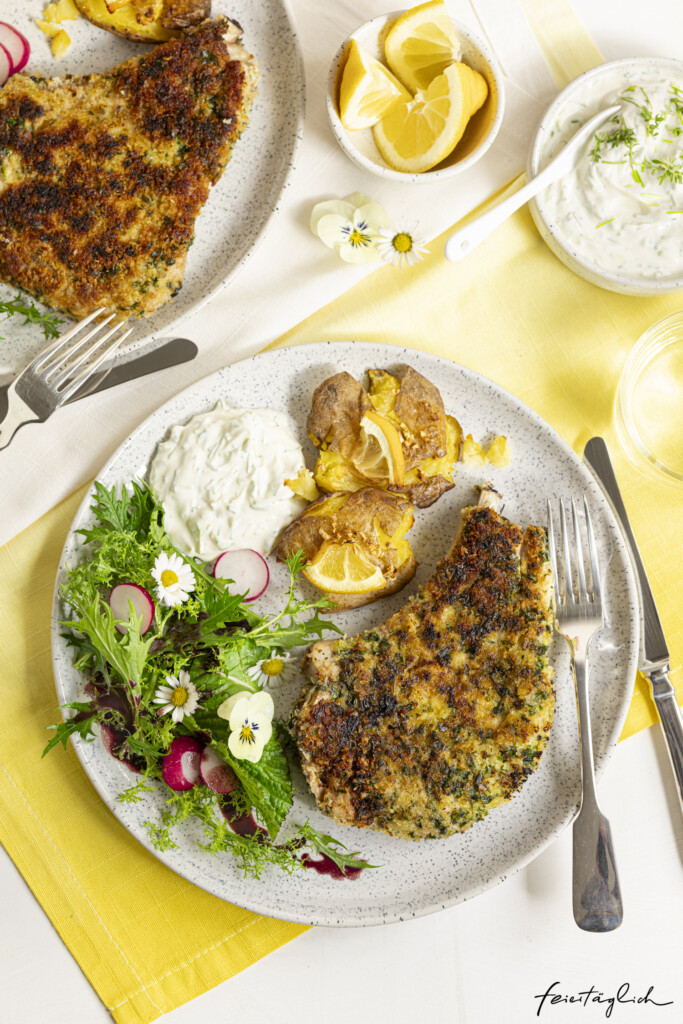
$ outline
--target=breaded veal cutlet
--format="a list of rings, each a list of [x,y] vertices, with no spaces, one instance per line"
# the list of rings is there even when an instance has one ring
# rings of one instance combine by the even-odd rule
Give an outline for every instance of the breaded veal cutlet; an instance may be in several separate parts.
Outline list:
[[[241,44],[241,26],[221,16],[176,39],[100,74],[52,79],[15,74],[0,91],[0,280],[25,290],[49,306],[79,319],[101,305],[139,316],[152,313],[179,292],[196,219],[210,191],[225,171],[233,146],[246,124],[258,74],[255,62]]]
[[[455,543],[426,584],[401,609],[381,624],[357,636],[316,642],[308,648],[303,664],[310,681],[293,710],[292,725],[306,778],[319,808],[340,823],[368,827],[406,840],[437,838],[464,831],[514,794],[536,768],[547,745],[554,712],[553,674],[546,655],[552,635],[551,578],[546,531],[533,525],[524,530],[504,519],[496,509],[501,497],[485,485],[478,504],[463,509]]]

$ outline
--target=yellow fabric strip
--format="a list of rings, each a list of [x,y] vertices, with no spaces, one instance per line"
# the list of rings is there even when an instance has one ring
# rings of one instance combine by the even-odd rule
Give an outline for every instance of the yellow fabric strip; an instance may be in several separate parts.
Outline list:
[[[557,85],[561,89],[580,74],[603,62],[603,57],[573,9],[569,0],[521,0],[521,5],[533,31],[545,56]]]
[[[59,720],[50,649],[50,624],[54,581],[64,540],[85,488],[61,503],[0,550],[0,578],[3,582],[0,612],[0,648],[3,652],[3,669],[0,675],[5,753],[0,766],[0,840],[103,1001],[120,1024],[146,1024],[232,976],[307,929],[271,919],[232,906],[204,892],[163,866],[119,824],[88,780],[70,744],[65,751],[58,747],[41,761],[41,753],[52,734],[46,728]]]

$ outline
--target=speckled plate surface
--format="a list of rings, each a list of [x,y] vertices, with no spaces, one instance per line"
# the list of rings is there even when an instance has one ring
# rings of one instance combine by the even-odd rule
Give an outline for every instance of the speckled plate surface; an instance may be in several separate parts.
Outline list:
[[[289,0],[213,0],[212,15],[225,14],[242,24],[246,49],[255,55],[260,71],[258,92],[252,108],[249,124],[235,147],[225,173],[213,189],[196,222],[195,239],[188,256],[182,289],[177,297],[148,318],[138,321],[126,346],[128,351],[170,333],[173,323],[202,306],[239,272],[259,244],[278,209],[278,200],[289,182],[300,140],[304,113],[304,76],[299,46],[289,8]],[[127,59],[150,52],[150,45],[130,42],[97,28],[83,19],[63,24],[72,39],[72,46],[59,62],[51,56],[48,38],[34,24],[44,5],[36,0],[16,0],[10,21],[30,39],[31,55],[25,72],[53,77],[101,72]],[[19,316],[0,323],[0,374],[9,375],[17,372],[46,345],[41,329],[23,325]],[[0,283],[0,300],[6,301],[16,295],[16,289]],[[10,19],[9,8],[3,17]]]
[[[343,368],[361,379],[368,368],[410,365],[438,384],[448,412],[457,416],[466,432],[483,441],[500,432],[511,438],[512,462],[508,469],[486,469],[485,475],[505,497],[505,514],[520,525],[545,522],[545,499],[588,494],[602,563],[607,625],[593,642],[594,684],[591,701],[597,769],[601,771],[618,739],[632,692],[638,652],[638,608],[634,580],[620,532],[599,487],[576,455],[549,426],[521,402],[485,378],[443,359],[404,348],[354,342],[332,342],[268,352],[228,367],[188,388],[148,418],[107,463],[99,477],[107,486],[144,476],[156,446],[171,426],[209,408],[220,398],[232,406],[277,408],[289,414],[311,465],[315,453],[304,431],[312,390],[327,377]],[[344,828],[318,813],[302,779],[295,780],[296,795],[290,821],[310,821],[381,867],[362,872],[356,880],[335,881],[307,870],[288,876],[270,867],[260,881],[244,879],[229,855],[212,857],[198,850],[199,829],[190,824],[177,838],[179,849],[156,855],[170,868],[219,897],[264,915],[322,925],[366,925],[391,922],[430,913],[480,894],[538,855],[570,822],[578,806],[580,785],[575,701],[565,642],[556,640],[550,653],[556,672],[557,710],[549,744],[539,768],[514,798],[462,835],[415,844],[354,828]],[[482,474],[473,467],[459,467],[455,487],[429,509],[417,510],[411,540],[420,566],[416,578],[400,594],[337,618],[347,634],[373,626],[395,611],[431,572],[452,541],[461,507],[471,502]],[[117,794],[131,782],[130,772],[107,754],[99,741],[88,744],[76,739],[75,748],[88,776],[115,815],[141,843],[151,849],[143,822],[158,815],[163,799],[152,794],[145,803],[130,806],[116,803]],[[59,637],[58,619],[64,616],[56,598],[53,625],[53,653],[59,703],[82,696],[82,679],[72,668],[70,651]],[[73,531],[90,519],[88,495],[76,516],[64,550],[57,582],[59,587],[64,565],[79,560],[81,542]],[[265,597],[275,606],[285,585],[283,571],[270,560],[274,579]],[[276,694],[277,713],[285,715],[301,684],[301,679]]]

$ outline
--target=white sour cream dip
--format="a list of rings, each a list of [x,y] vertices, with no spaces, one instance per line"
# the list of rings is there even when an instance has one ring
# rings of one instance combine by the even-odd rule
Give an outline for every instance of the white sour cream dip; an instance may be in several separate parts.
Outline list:
[[[587,84],[587,93],[577,92],[561,109],[540,158],[541,169],[595,112],[617,103],[621,111],[599,128],[585,149],[576,169],[547,188],[536,201],[543,217],[555,235],[580,259],[608,273],[633,275],[651,280],[683,276],[683,75],[663,76],[661,70],[615,68]]]
[[[267,555],[282,529],[298,516],[306,503],[295,496],[284,480],[296,477],[305,464],[301,447],[292,435],[290,421],[282,412],[266,409],[233,409],[220,402],[209,412],[197,415],[184,424],[173,427],[167,440],[159,444],[150,468],[149,483],[165,509],[165,528],[174,545],[183,551],[209,561],[225,550],[249,548]]]

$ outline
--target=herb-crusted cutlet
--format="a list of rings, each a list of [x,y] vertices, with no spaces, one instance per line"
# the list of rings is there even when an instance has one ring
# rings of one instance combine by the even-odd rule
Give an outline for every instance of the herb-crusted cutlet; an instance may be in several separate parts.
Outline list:
[[[471,506],[463,511],[457,542],[425,586],[397,613],[371,631],[336,641],[323,641],[310,646],[303,665],[312,680],[294,709],[292,724],[305,774],[319,807],[340,823],[368,827],[405,839],[436,838],[465,830],[515,793],[538,765],[548,741],[554,710],[554,694],[547,652],[551,636],[551,579],[545,530],[532,526],[523,531],[489,507]]]
[[[99,306],[113,307],[125,314],[148,315],[179,291],[197,217],[213,185],[224,172],[233,146],[246,124],[257,75],[255,64],[241,45],[241,28],[225,17],[205,22],[192,32],[103,73],[52,80],[15,74],[0,92],[0,280],[24,289],[53,307],[78,319]]]

